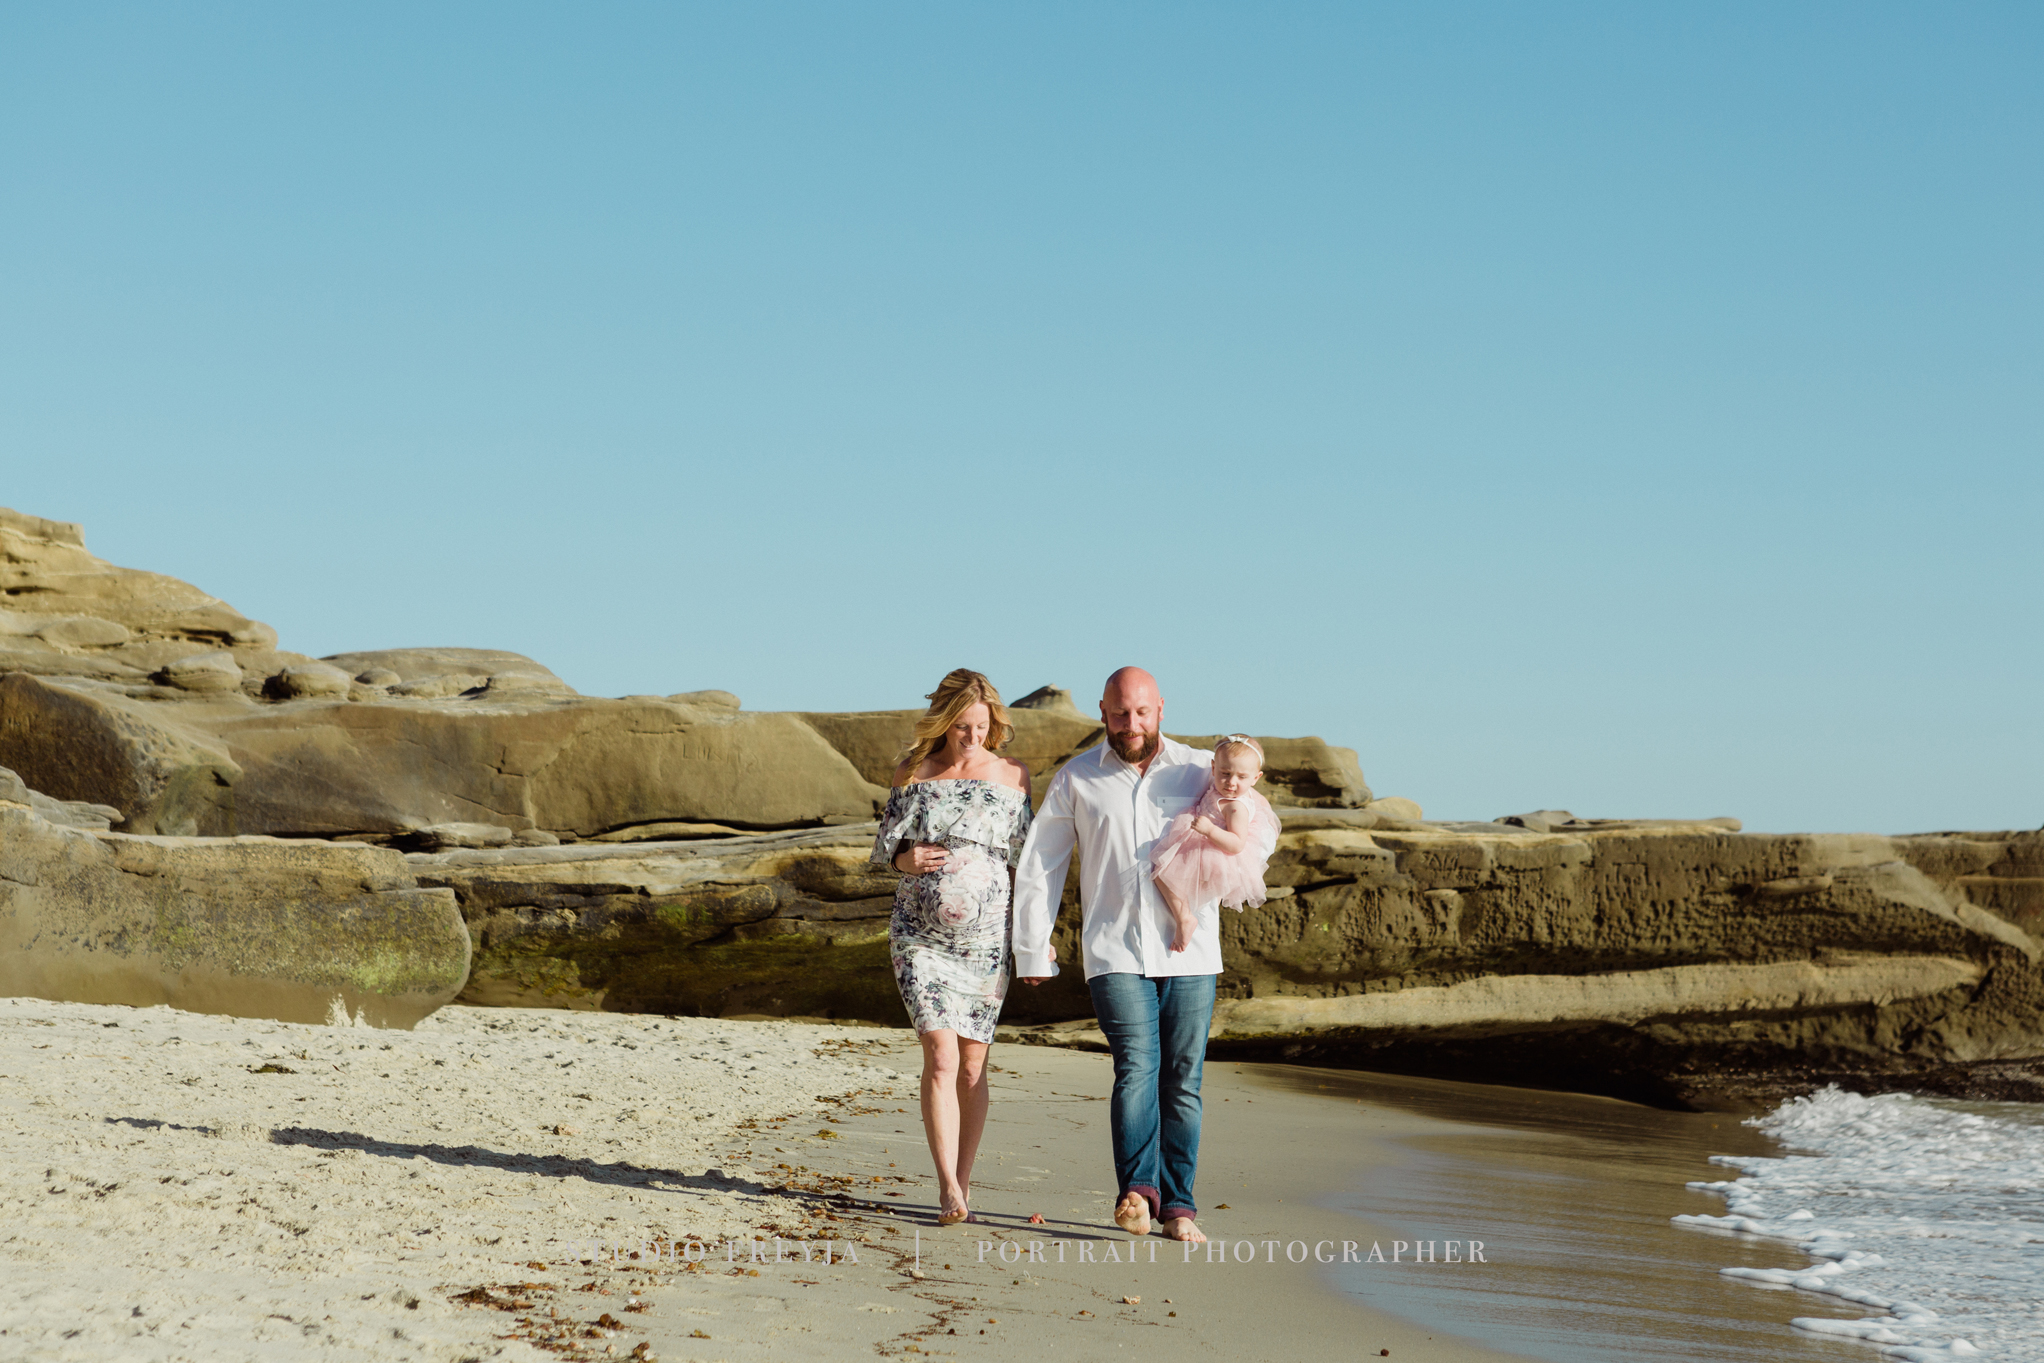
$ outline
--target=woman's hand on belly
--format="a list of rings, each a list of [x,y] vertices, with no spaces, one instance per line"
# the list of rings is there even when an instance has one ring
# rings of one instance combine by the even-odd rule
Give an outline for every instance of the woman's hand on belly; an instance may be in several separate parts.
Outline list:
[[[947,849],[938,844],[919,842],[895,855],[894,865],[897,870],[908,875],[922,875],[942,870],[948,859]]]

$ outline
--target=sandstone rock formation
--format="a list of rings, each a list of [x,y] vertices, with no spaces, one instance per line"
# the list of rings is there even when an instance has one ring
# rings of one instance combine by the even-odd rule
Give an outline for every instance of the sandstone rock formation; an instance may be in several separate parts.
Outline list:
[[[1240,1052],[1523,1082],[1534,1075],[1564,1086],[1699,1103],[1710,1099],[1714,1077],[1814,1065],[1901,1075],[1930,1066],[2044,1056],[2044,945],[2032,934],[2044,896],[2013,890],[2044,853],[2044,834],[1911,837],[1745,835],[1711,823],[1654,822],[1549,833],[1514,828],[1288,832],[1269,879],[1293,892],[1226,926],[1233,998],[1218,1009],[1215,1037]],[[2011,887],[1992,909],[1970,897],[1980,879]]]
[[[762,715],[722,690],[607,700],[581,696],[532,659],[494,650],[409,648],[312,657],[277,651],[275,633],[188,585],[94,559],[76,526],[0,511],[0,941],[0,991],[322,1020],[335,997],[374,1020],[403,1024],[454,992],[472,1002],[671,1012],[902,1020],[884,941],[895,877],[865,867],[873,819],[918,710]],[[1213,1044],[1224,1052],[1562,1086],[1696,1106],[1735,1102],[1789,1076],[1973,1092],[2044,1095],[2044,833],[1959,833],[1900,838],[1747,835],[1735,820],[1615,822],[1544,809],[1488,823],[1428,823],[1413,801],[1373,798],[1353,752],[1315,739],[1265,738],[1269,794],[1286,822],[1264,907],[1223,918],[1224,975]],[[1037,798],[1057,766],[1102,736],[1065,690],[1048,686],[1015,702],[1013,754],[1031,766]],[[1034,1036],[1083,1041],[1092,1023],[1079,969],[1046,986],[1011,991],[1006,1023],[1043,1025]],[[1076,963],[1076,904],[1068,886],[1059,957]]]
[[[499,650],[413,648],[344,654],[322,660],[275,650],[275,633],[183,583],[110,565],[86,552],[78,527],[0,511],[0,759],[46,795],[118,807],[124,832],[185,836],[262,833],[408,840],[437,825],[476,823],[576,837],[664,821],[783,827],[872,818],[883,794],[796,715],[744,713],[726,691],[612,700],[581,697],[542,664]]]
[[[825,1016],[899,1022],[900,1006],[888,961],[886,934],[896,876],[867,870],[866,853],[877,825],[681,842],[415,854],[408,859],[421,884],[454,889],[476,944],[475,966],[461,1001],[480,1004],[721,1015]]]
[[[417,886],[398,852],[372,847],[246,838],[212,840],[145,837],[87,831],[50,822],[10,787],[0,788],[0,995],[181,1009],[302,1022],[354,1021],[405,1028],[454,997],[468,976],[469,940],[451,893]]]
[[[276,633],[190,585],[162,575],[114,567],[87,552],[79,525],[45,520],[0,507],[0,671],[90,677],[141,683],[157,670],[197,654],[227,650],[241,668],[268,675],[276,643]]]
[[[186,719],[204,710],[253,707],[245,697],[210,696],[174,706],[151,703],[149,687],[87,678],[36,676],[17,671],[0,677],[0,761],[16,770],[35,788],[63,800],[103,802],[127,813],[122,830],[143,834],[229,834],[236,831],[231,790],[243,771],[223,744]]]
[[[1792,1069],[1891,1087],[1942,1068],[2044,1057],[2044,945],[2031,935],[2044,911],[2044,833],[1900,838],[1748,835],[1708,823],[1601,824],[1559,835],[1504,824],[1363,831],[1326,810],[1293,812],[1269,877],[1275,895],[1262,909],[1223,916],[1224,975],[1213,1043],[1223,1053],[1568,1087],[1676,1104],[1736,1104],[1766,1078]],[[466,1002],[690,1013],[800,1015],[902,1022],[884,945],[893,879],[864,865],[871,825],[705,842],[461,852],[410,858],[420,883],[454,888],[477,944]],[[1049,1023],[1036,1038],[1083,1042],[1093,1027],[1079,970],[1037,990],[1011,989],[1005,1024]],[[1057,940],[1062,961],[1076,961],[1077,902],[1069,890]],[[1968,896],[1985,881],[2001,907],[1991,910]]]
[[[379,684],[422,683],[448,677],[474,678],[478,687],[499,676],[526,678],[538,689],[570,696],[576,692],[549,669],[529,658],[510,651],[462,648],[410,648],[344,653],[320,660],[372,686],[371,674],[389,674],[391,680]]]
[[[0,803],[18,804],[27,807],[47,822],[61,826],[106,831],[123,817],[121,811],[112,807],[84,802],[57,801],[29,788],[14,771],[0,767]]]
[[[0,510],[0,762],[49,796],[122,810],[121,832],[173,836],[292,835],[378,840],[397,846],[439,845],[428,829],[471,823],[557,839],[663,837],[690,825],[713,837],[724,831],[822,826],[874,818],[917,711],[803,715],[748,712],[724,690],[608,700],[581,696],[542,664],[513,652],[466,648],[406,648],[352,652],[319,659],[276,650],[276,633],[174,578],[119,568],[88,553],[78,527]],[[1354,753],[1314,739],[1268,739],[1271,800],[1282,806],[1358,807],[1371,800]],[[1017,708],[1015,753],[1036,773],[1037,794],[1059,764],[1099,739],[1099,724],[1048,687]]]

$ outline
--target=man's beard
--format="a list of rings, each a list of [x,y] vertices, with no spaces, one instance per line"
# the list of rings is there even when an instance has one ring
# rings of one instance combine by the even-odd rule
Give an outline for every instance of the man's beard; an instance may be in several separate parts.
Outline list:
[[[1111,748],[1119,758],[1133,765],[1139,765],[1153,757],[1160,748],[1159,734],[1153,732],[1144,734],[1131,733],[1123,735],[1109,734],[1108,739]]]

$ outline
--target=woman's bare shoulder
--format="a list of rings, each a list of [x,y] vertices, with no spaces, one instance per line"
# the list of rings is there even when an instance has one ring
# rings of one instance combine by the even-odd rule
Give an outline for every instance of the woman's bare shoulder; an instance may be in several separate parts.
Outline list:
[[[1031,788],[1032,773],[1026,764],[1016,759],[1004,758],[1003,763],[1006,783],[1026,793]]]
[[[892,785],[901,786],[910,783],[915,774],[916,766],[905,761],[897,765],[894,773]]]

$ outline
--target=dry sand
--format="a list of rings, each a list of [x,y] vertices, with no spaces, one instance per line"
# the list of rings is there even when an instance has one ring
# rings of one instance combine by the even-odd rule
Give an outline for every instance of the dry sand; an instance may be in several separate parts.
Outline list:
[[[673,1360],[1007,1355],[1019,1348],[1091,1359],[1165,1347],[1194,1357],[1291,1359],[1328,1353],[1437,1361],[1504,1357],[1353,1304],[1311,1257],[1357,1238],[1356,1222],[1314,1201],[1346,1161],[1370,1158],[1368,1142],[1336,1150],[1313,1118],[1331,1105],[1257,1084],[1231,1066],[1210,1067],[1207,1193],[1209,1228],[1231,1242],[1226,1266],[1154,1237],[1139,1243],[1103,1224],[1111,1197],[1103,1056],[997,1046],[996,1103],[974,1195],[984,1223],[937,1230],[915,1102],[913,1038],[894,1030],[545,1011],[447,1008],[409,1032],[272,1023],[181,1012],[0,999],[0,1262],[0,1358],[182,1360],[659,1358]]]
[[[52,1358],[387,1358],[539,1357],[496,1340],[505,1321],[449,1302],[447,1289],[509,1278],[523,1262],[568,1259],[567,1240],[657,1221],[733,1236],[800,1211],[741,1168],[707,1172],[738,1123],[786,1113],[830,1111],[816,1096],[900,1081],[890,1069],[858,1057],[818,1057],[856,1034],[844,1029],[514,1010],[444,1009],[411,1032],[275,1023],[172,1011],[0,999],[0,1211],[8,1290],[0,1298],[0,1356]]]

